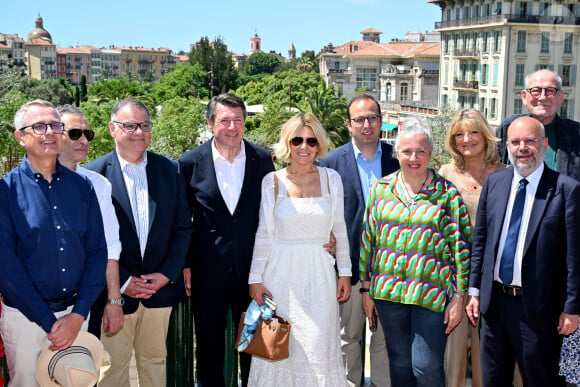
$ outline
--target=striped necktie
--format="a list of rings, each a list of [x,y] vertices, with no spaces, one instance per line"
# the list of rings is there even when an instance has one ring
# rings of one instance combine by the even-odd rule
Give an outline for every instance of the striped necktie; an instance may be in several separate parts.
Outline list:
[[[132,182],[132,188],[129,193],[131,197],[131,204],[133,216],[137,233],[140,243],[140,248],[142,256],[144,255],[145,248],[148,236],[149,226],[147,206],[148,202],[146,175],[139,166],[131,164],[126,164],[125,171],[127,175]]]

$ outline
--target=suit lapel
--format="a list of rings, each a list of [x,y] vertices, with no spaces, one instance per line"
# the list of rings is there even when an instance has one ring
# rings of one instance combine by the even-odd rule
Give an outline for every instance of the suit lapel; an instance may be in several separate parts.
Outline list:
[[[351,141],[348,146],[343,153],[344,161],[349,172],[348,175],[348,179],[350,179],[350,183],[353,186],[357,196],[358,203],[365,203],[362,191],[361,181],[360,180],[357,163],[355,158],[354,149]]]
[[[488,197],[487,205],[496,207],[492,212],[488,211],[488,213],[497,218],[497,226],[493,236],[494,240],[493,242],[494,250],[494,263],[498,254],[499,244],[507,209],[514,172],[513,167],[508,169],[494,181],[497,183],[489,187],[489,192],[493,192]]]
[[[525,257],[528,249],[545,212],[547,205],[554,193],[555,182],[553,182],[553,176],[547,166],[544,166],[544,171],[539,182],[532,208],[528,224],[528,229],[526,233],[526,238],[522,255]]]
[[[134,231],[137,232],[130,203],[130,201],[121,169],[120,164],[115,152],[112,152],[109,157],[107,169],[107,177],[110,181],[112,186],[112,197],[117,200],[127,217],[130,221]]]
[[[163,181],[162,177],[158,175],[159,171],[156,167],[154,158],[150,157],[149,153],[146,169],[147,181],[148,188],[149,210],[149,219],[148,226],[150,231],[155,217],[155,216],[158,199],[160,197],[159,192],[163,187],[158,182]]]

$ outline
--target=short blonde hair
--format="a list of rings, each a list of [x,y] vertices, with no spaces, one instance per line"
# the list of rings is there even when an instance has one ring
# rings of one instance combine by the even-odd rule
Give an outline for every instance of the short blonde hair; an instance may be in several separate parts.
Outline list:
[[[486,142],[485,149],[485,162],[491,164],[497,164],[500,160],[496,145],[499,140],[492,131],[486,119],[478,110],[472,109],[463,109],[456,114],[451,123],[446,133],[445,144],[447,150],[451,156],[455,165],[459,167],[463,167],[465,163],[464,157],[458,149],[456,144],[455,137],[456,133],[461,129],[468,129],[477,130],[481,132]]]
[[[315,160],[317,160],[327,155],[329,146],[329,141],[325,129],[316,117],[310,113],[298,113],[288,120],[281,128],[280,139],[277,144],[274,145],[274,154],[276,158],[286,163],[290,162],[291,147],[290,142],[292,138],[296,137],[303,127],[309,127],[313,132],[318,142],[318,148]]]

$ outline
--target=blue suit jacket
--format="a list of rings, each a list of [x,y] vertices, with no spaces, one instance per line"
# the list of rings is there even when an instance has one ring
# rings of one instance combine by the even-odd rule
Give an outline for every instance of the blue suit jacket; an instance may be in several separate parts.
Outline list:
[[[569,177],[554,171],[545,166],[535,197],[523,251],[522,274],[523,299],[525,315],[530,326],[540,330],[557,328],[559,313],[580,314],[580,217],[577,212],[580,205],[580,183]],[[495,264],[514,171],[513,167],[491,174],[487,179],[483,186],[477,213],[477,220],[472,248],[471,267],[469,286],[480,289],[480,309],[483,315],[487,312],[490,306]]]
[[[340,175],[342,180],[344,191],[344,213],[349,241],[352,272],[351,282],[354,286],[359,280],[359,271],[360,241],[362,233],[362,225],[365,203],[352,142],[349,142],[334,150],[326,157],[320,161],[320,166],[331,168],[337,171]],[[381,144],[382,155],[381,160],[382,176],[385,176],[395,171],[399,168],[399,164],[397,160],[392,158],[392,146],[382,141]]]
[[[233,214],[230,213],[218,187],[211,147],[213,139],[183,154],[179,160],[180,166],[186,180],[187,194],[192,211],[193,231],[188,258],[188,265],[191,269],[192,277],[192,286],[198,292],[231,287],[247,286],[250,267],[253,252],[255,236],[258,224],[261,193],[261,183],[264,176],[274,170],[271,155],[265,150],[244,140],[246,157],[245,172],[242,188],[237,206]]]
[[[179,171],[177,163],[165,157],[148,151],[146,169],[149,198],[149,233],[144,255],[142,256],[129,198],[116,152],[114,151],[90,163],[86,167],[106,177],[112,185],[112,198],[120,228],[119,233],[122,249],[119,261],[120,281],[121,287],[129,277],[158,272],[168,277],[170,281],[167,285],[160,289],[150,299],[135,299],[125,295],[124,314],[130,314],[137,310],[139,302],[149,308],[172,306],[183,299],[185,292],[182,274],[191,235],[191,224],[184,180]]]

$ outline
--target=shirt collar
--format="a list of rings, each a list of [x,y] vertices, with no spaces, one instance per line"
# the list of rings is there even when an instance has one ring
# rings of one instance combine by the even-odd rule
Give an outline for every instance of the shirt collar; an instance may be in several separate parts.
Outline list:
[[[30,164],[28,160],[27,155],[24,155],[22,162],[20,166],[20,167],[24,173],[28,176],[32,178],[36,178],[36,175],[41,175],[41,174],[35,171]],[[56,162],[55,171],[52,176],[54,178],[59,176],[62,172],[62,166],[58,160],[57,158]]]
[[[538,168],[527,177],[525,178],[528,182],[530,184],[533,186],[537,186],[538,185],[544,170],[544,163],[542,162]],[[514,168],[514,179],[516,183],[520,183],[518,182],[523,178],[519,173],[515,167]]]
[[[360,154],[362,158],[362,153],[355,143],[353,139],[351,142],[352,142],[355,158],[357,160]],[[380,139],[377,143],[377,149],[375,155],[372,157],[376,157],[378,155],[382,155],[382,148],[380,145]]]
[[[144,157],[142,161],[140,163],[136,164],[130,162],[126,160],[116,151],[117,156],[120,164],[121,170],[124,171],[126,166],[129,164],[131,164],[135,166],[145,168],[147,164],[147,152],[144,153]]]
[[[215,138],[211,141],[212,157],[214,162],[218,160],[228,161],[229,162],[226,158],[222,156],[215,145]],[[245,160],[246,155],[245,150],[245,142],[242,140],[240,152],[237,154],[233,162],[235,162],[241,160]]]

